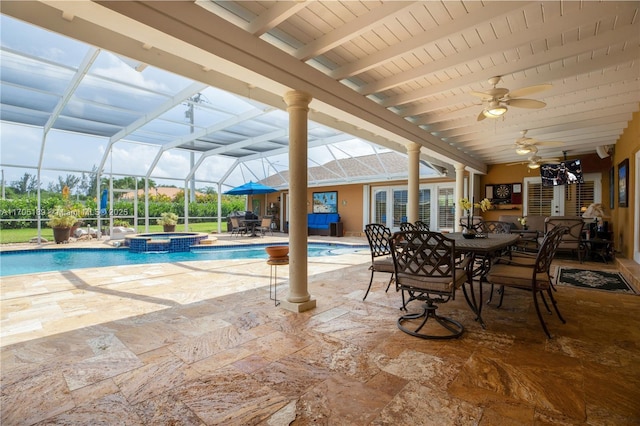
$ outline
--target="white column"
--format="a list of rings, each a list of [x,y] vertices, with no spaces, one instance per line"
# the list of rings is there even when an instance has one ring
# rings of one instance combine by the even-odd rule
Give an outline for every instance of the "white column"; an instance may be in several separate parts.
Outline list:
[[[461,231],[460,220],[464,213],[460,205],[459,200],[463,197],[464,193],[463,190],[465,165],[457,162],[454,166],[456,175],[455,196],[456,209],[455,210],[455,218],[454,229],[457,233]]]
[[[280,306],[294,312],[302,312],[315,308],[316,300],[312,299],[308,291],[308,282],[307,205],[307,160],[308,152],[307,148],[308,134],[308,106],[312,99],[309,94],[298,91],[291,91],[286,93],[284,97],[289,115],[289,170],[290,174],[289,189],[289,292],[285,300],[281,301]]]
[[[409,222],[414,223],[419,219],[419,163],[420,145],[417,143],[412,143],[407,146],[408,158],[408,193],[407,216]]]

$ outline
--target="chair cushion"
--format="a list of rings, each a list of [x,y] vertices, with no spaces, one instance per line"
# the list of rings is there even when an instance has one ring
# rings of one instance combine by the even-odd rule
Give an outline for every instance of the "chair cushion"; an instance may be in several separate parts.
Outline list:
[[[529,266],[525,266],[512,264],[505,264],[499,263],[491,266],[487,278],[490,283],[527,289],[532,289],[532,280],[533,268]],[[549,275],[546,273],[538,273],[536,277],[536,284],[538,289],[544,290],[549,288]]]
[[[386,257],[388,258],[383,258],[375,259],[372,264],[370,268],[371,269],[378,272],[387,272],[394,273],[395,271],[393,261],[391,257]]]
[[[451,276],[445,277],[432,277],[400,273],[397,278],[397,283],[401,286],[407,286],[422,289],[431,290],[435,292],[450,292],[454,285],[456,289],[461,287],[465,282],[467,278],[466,270],[456,268],[455,271],[453,281]]]

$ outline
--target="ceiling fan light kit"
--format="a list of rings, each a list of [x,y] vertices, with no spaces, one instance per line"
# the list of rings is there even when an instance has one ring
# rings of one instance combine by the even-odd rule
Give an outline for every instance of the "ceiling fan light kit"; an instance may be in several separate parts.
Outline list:
[[[491,106],[483,111],[484,116],[488,118],[498,118],[505,114],[508,110],[506,106],[502,106],[496,103],[498,105],[494,106]]]
[[[508,110],[507,105],[523,108],[541,108],[547,105],[544,102],[531,99],[520,99],[519,97],[551,88],[549,84],[527,87],[510,92],[509,89],[496,87],[501,80],[501,76],[494,76],[487,81],[494,87],[484,92],[470,92],[471,95],[481,98],[485,102],[489,103],[482,111],[478,117],[478,121],[488,118],[498,118],[503,116]]]
[[[516,148],[516,152],[519,156],[520,155],[534,154],[538,152],[538,150],[535,146],[531,145],[521,145]]]

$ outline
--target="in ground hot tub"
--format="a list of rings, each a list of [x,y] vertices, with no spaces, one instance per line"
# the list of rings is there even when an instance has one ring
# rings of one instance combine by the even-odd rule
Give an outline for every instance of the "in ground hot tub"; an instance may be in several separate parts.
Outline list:
[[[207,233],[185,232],[164,232],[160,233],[150,233],[126,235],[124,245],[129,247],[129,251],[138,253],[145,252],[186,252],[190,251],[191,247],[197,245],[203,240],[208,238]]]

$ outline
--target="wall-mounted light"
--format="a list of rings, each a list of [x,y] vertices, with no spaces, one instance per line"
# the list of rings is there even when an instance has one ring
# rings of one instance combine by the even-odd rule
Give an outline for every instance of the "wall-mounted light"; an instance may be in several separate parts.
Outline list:
[[[345,206],[347,205],[347,200],[342,200],[342,205]]]

